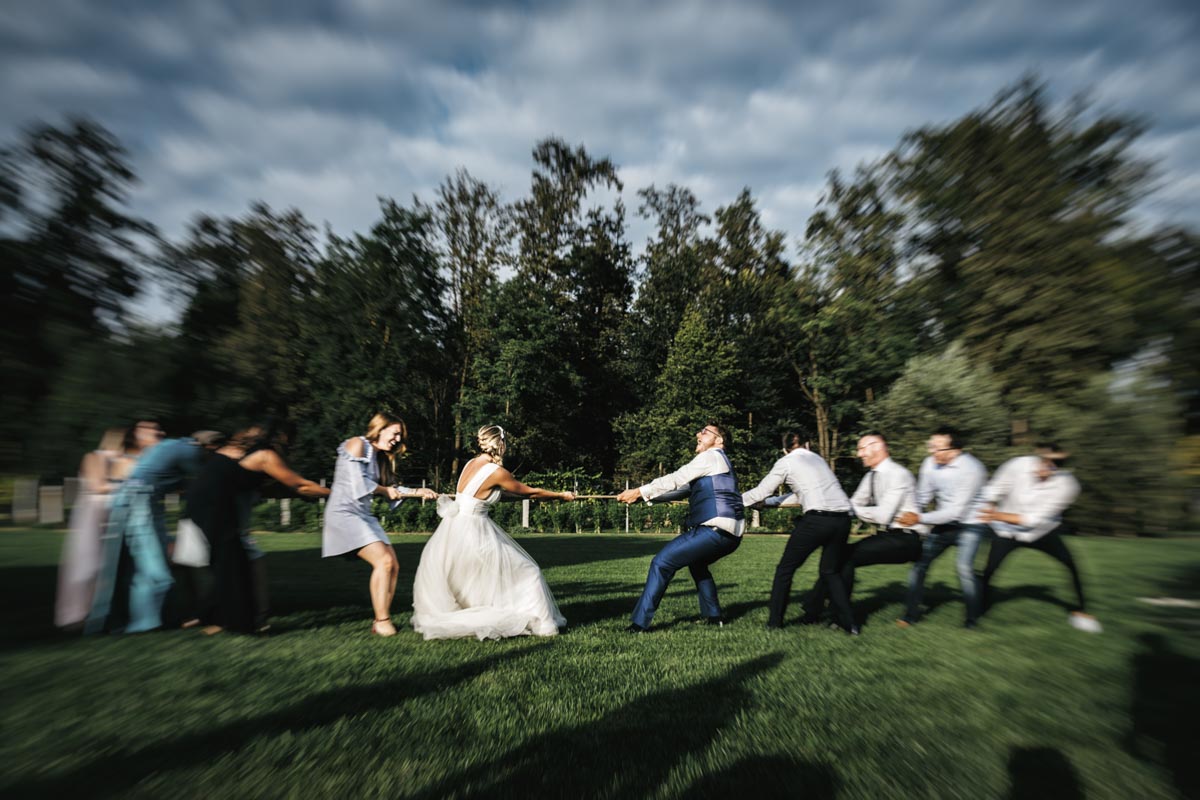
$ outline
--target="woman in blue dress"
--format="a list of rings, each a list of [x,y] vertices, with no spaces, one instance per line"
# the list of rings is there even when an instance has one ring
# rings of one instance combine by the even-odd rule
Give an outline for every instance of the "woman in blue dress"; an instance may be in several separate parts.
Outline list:
[[[364,435],[346,440],[338,447],[334,478],[324,515],[322,557],[354,554],[372,566],[369,587],[374,614],[372,633],[382,636],[391,636],[397,633],[391,619],[391,607],[398,576],[398,562],[389,539],[371,509],[373,498],[384,498],[394,505],[406,498],[437,499],[437,493],[429,489],[409,490],[398,485],[396,462],[406,449],[407,429],[403,420],[381,411],[372,418]]]

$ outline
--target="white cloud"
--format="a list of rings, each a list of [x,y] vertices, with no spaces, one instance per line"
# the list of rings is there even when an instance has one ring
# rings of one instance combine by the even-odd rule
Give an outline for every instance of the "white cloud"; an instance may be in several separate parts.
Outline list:
[[[71,97],[81,97],[91,95],[118,95],[134,93],[141,83],[132,75],[125,71],[88,63],[77,59],[52,57],[38,57],[19,61],[7,67],[3,81],[6,92],[42,98]]]
[[[402,78],[407,69],[402,55],[365,36],[339,34],[316,28],[292,29],[261,29],[236,38],[221,48],[222,55],[235,81],[257,97],[283,97],[296,92],[322,88],[350,86],[363,81],[379,81]]]

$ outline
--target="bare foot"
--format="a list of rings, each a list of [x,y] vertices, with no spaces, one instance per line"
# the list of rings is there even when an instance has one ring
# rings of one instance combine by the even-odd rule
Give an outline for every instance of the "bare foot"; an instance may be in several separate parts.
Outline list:
[[[204,635],[211,636],[219,633],[223,631],[223,627],[218,625],[209,625],[202,628],[201,631]]]
[[[384,637],[388,637],[396,635],[397,631],[390,619],[390,618],[374,620],[371,630],[372,634]]]

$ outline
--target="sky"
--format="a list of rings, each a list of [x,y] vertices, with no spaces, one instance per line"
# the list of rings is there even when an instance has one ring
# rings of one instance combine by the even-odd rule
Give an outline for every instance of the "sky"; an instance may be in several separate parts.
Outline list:
[[[0,0],[0,142],[11,144],[32,121],[62,122],[68,114],[86,114],[116,133],[142,182],[132,197],[133,209],[176,238],[195,214],[241,215],[254,200],[297,209],[341,235],[367,230],[378,217],[378,196],[433,201],[437,186],[460,166],[514,200],[528,193],[534,144],[547,136],[560,137],[618,165],[635,249],[641,250],[651,226],[637,217],[637,189],[674,183],[691,188],[709,214],[749,186],[768,225],[799,242],[831,168],[847,171],[892,149],[907,130],[947,122],[986,105],[998,91],[1033,71],[1059,101],[1087,91],[1100,109],[1141,116],[1149,126],[1135,152],[1158,162],[1156,190],[1137,209],[1144,224],[1197,224],[1200,213],[1200,3],[1101,1],[1078,3],[1020,0],[811,3],[740,0],[468,3],[397,0],[103,2],[99,0]]]

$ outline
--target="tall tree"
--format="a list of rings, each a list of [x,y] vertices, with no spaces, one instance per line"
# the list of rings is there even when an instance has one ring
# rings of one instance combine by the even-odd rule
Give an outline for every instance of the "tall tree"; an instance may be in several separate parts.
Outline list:
[[[512,318],[529,323],[528,332],[551,353],[564,358],[563,373],[550,383],[577,387],[561,406],[565,416],[556,422],[563,447],[554,447],[555,456],[529,451],[531,463],[541,468],[568,462],[608,471],[616,461],[610,422],[633,402],[617,356],[625,314],[632,296],[632,261],[625,235],[624,208],[618,199],[608,208],[597,205],[584,208],[592,192],[620,192],[622,185],[610,159],[594,159],[583,147],[571,148],[559,139],[545,139],[535,147],[531,194],[513,206],[519,256],[516,262],[518,286],[532,290],[511,300],[523,306]],[[549,313],[553,325],[533,324],[529,314]],[[520,398],[523,392],[514,387],[505,390],[509,398]],[[546,369],[559,369],[557,361],[549,361]],[[559,340],[553,343],[542,338],[543,333]],[[498,358],[504,342],[492,354]],[[534,413],[534,409],[521,409],[522,414]]]
[[[465,435],[463,411],[467,398],[472,361],[483,352],[487,337],[487,301],[493,297],[500,266],[511,263],[510,247],[512,235],[510,214],[493,190],[460,169],[454,176],[447,178],[439,188],[436,206],[436,216],[443,242],[445,267],[449,278],[450,308],[449,350],[455,366],[453,437],[451,475],[457,475]]]
[[[721,421],[734,433],[735,445],[747,431],[735,424],[741,377],[733,344],[719,336],[708,314],[694,305],[687,310],[672,343],[664,368],[657,376],[654,397],[648,405],[621,418],[617,424],[622,446],[621,472],[639,482],[674,469],[689,458],[694,445],[693,435],[709,418]],[[731,444],[730,455],[738,466],[746,464],[745,452]]]
[[[776,340],[777,333],[768,312],[787,292],[795,271],[785,258],[785,238],[783,232],[766,228],[750,190],[745,188],[732,203],[717,209],[715,213],[716,231],[706,245],[705,254],[712,266],[705,274],[706,280],[699,299],[706,313],[711,315],[715,335],[732,343],[742,378],[736,403],[738,425],[746,431],[745,440],[739,450],[754,454],[754,460],[763,467],[772,459],[778,446],[778,430],[769,423],[791,418],[790,409],[795,408],[797,397],[789,373],[786,351],[767,344]]]
[[[1083,102],[1062,110],[1051,108],[1041,84],[1029,77],[999,95],[990,106],[945,126],[928,126],[906,136],[896,154],[897,188],[911,202],[921,223],[917,243],[941,302],[938,317],[948,339],[962,337],[972,355],[993,365],[1008,402],[1025,414],[1046,398],[1066,398],[1087,386],[1090,378],[1136,351],[1142,343],[1133,325],[1133,300],[1129,288],[1137,282],[1118,245],[1127,212],[1144,188],[1147,168],[1130,154],[1130,147],[1144,128],[1132,118],[1092,113]]]
[[[137,181],[124,149],[108,131],[89,120],[77,119],[60,128],[43,124],[29,130],[19,144],[5,151],[0,159],[0,205],[4,210],[5,231],[0,269],[0,314],[5,318],[5,331],[0,343],[0,366],[6,378],[0,409],[0,441],[26,444],[43,402],[72,352],[79,346],[108,336],[141,286],[142,244],[155,236],[152,225],[128,212],[129,194]],[[22,445],[4,448],[0,456],[10,468],[20,464],[27,468],[35,453]]]
[[[864,405],[896,379],[913,350],[918,319],[910,291],[902,281],[898,255],[898,237],[904,218],[887,200],[875,168],[859,167],[853,181],[846,182],[837,171],[831,173],[825,193],[807,228],[806,265],[773,307],[769,316],[779,350],[787,355],[790,372],[815,418],[818,451],[832,464],[841,453],[842,442],[858,422]]]
[[[445,349],[449,314],[444,305],[446,290],[434,241],[436,225],[431,209],[418,203],[407,209],[386,198],[381,201],[382,218],[366,233],[347,239],[332,236],[326,257],[316,265],[311,296],[304,302],[298,362],[301,366],[302,390],[296,417],[306,422],[301,432],[304,462],[315,474],[329,474],[333,446],[345,437],[362,432],[373,413],[385,410],[404,417],[410,428],[411,452],[402,477],[415,482],[428,478],[439,484],[448,459],[447,446],[451,420],[452,380]]]
[[[663,189],[651,186],[638,191],[642,201],[638,211],[642,217],[655,220],[656,229],[642,257],[643,275],[629,320],[630,359],[640,398],[648,398],[653,389],[656,376],[665,363],[671,343],[687,308],[696,303],[702,287],[711,280],[713,271],[710,249],[702,238],[702,229],[711,219],[701,213],[698,198],[686,188],[672,184]]]

